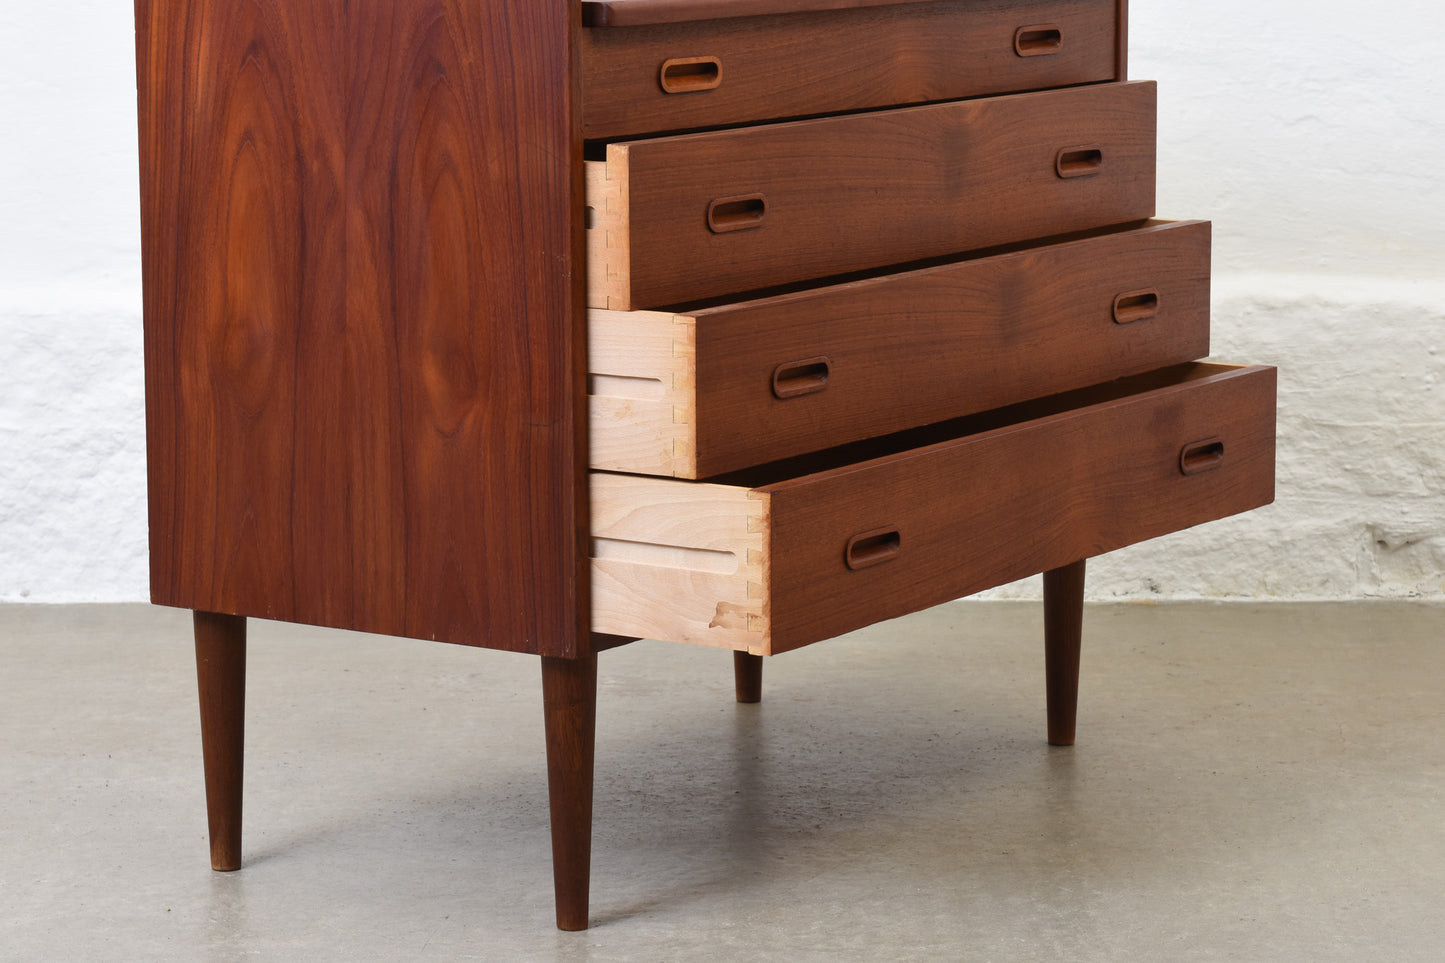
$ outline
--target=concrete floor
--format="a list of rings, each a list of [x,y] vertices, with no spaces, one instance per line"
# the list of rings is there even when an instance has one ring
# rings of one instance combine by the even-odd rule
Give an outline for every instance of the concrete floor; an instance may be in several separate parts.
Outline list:
[[[601,656],[591,931],[566,935],[553,929],[538,665],[532,657],[258,622],[251,634],[245,870],[223,875],[208,870],[188,613],[141,606],[0,606],[0,957],[9,960],[660,960],[1437,961],[1445,957],[1445,645],[1445,607],[1399,603],[1119,605],[1088,609],[1077,748],[1043,745],[1041,618],[1036,603],[961,602],[767,661],[763,705],[734,705],[728,654],[646,641]]]

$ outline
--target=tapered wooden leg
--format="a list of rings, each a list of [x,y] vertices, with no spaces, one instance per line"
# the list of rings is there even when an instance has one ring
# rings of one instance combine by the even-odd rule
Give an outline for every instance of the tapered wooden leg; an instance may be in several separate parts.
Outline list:
[[[1080,659],[1085,572],[1085,561],[1080,561],[1044,573],[1044,605],[1048,743],[1057,746],[1070,746],[1074,745]]]
[[[198,680],[204,771],[212,869],[231,872],[241,867],[241,842],[246,652],[246,618],[195,610],[193,617]]]
[[[595,655],[580,659],[542,658],[542,673],[557,927],[571,931],[587,929],[588,921],[594,761],[597,660]]]
[[[763,656],[740,652],[734,652],[735,687],[737,703],[760,703],[762,694]]]

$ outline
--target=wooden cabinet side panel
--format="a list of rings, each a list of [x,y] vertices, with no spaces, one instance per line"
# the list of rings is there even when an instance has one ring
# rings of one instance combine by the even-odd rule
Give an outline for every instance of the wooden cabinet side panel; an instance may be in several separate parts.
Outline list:
[[[891,459],[764,488],[771,498],[773,651],[779,652],[1207,521],[1261,506],[1274,499],[1274,369],[1256,367],[918,451]],[[844,548],[852,536],[880,528],[899,531],[897,556],[884,563],[853,571],[845,565]],[[1187,476],[1180,471],[1181,447],[1220,438],[1224,457],[1217,469]]]
[[[296,422],[300,318],[338,313],[344,296],[342,157],[327,129],[344,123],[339,89],[343,57],[332,45],[343,30],[335,5],[140,0],[136,3],[152,597],[158,602],[233,614],[276,615],[295,609],[297,588],[289,560],[296,538],[290,477],[299,445]],[[299,123],[300,97],[308,98],[309,123]]]
[[[497,1],[414,0],[345,5],[319,0],[137,0],[153,600],[163,604],[562,655],[579,645],[578,408],[576,241],[571,220],[581,148],[570,113],[571,27],[565,6]]]

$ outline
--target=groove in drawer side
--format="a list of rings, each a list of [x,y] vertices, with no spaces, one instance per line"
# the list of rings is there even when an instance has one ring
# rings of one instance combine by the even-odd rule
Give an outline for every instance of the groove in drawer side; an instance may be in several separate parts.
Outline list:
[[[695,400],[696,320],[690,317],[656,312],[619,312],[592,308],[588,313],[589,465],[595,469],[680,477],[696,476],[695,431],[697,417]]]
[[[770,580],[767,548],[770,517],[768,496],[745,488],[594,472],[590,477],[592,631],[606,634],[663,639],[765,653],[770,611],[767,590]]]

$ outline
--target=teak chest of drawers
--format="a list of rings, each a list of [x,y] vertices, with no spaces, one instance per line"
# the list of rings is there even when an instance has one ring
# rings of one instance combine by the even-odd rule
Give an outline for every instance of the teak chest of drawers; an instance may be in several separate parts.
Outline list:
[[[1266,503],[1273,497],[1274,369],[1197,363],[1208,352],[1209,224],[1154,220],[1155,86],[1126,80],[1124,0],[136,0],[142,179],[152,599],[194,610],[213,867],[239,867],[246,617],[270,618],[534,653],[541,657],[559,927],[586,927],[597,652],[642,636],[733,649],[740,701],[760,699],[762,658],[1030,574],[1044,572],[1049,741],[1073,742],[1084,562],[1089,556]]]

